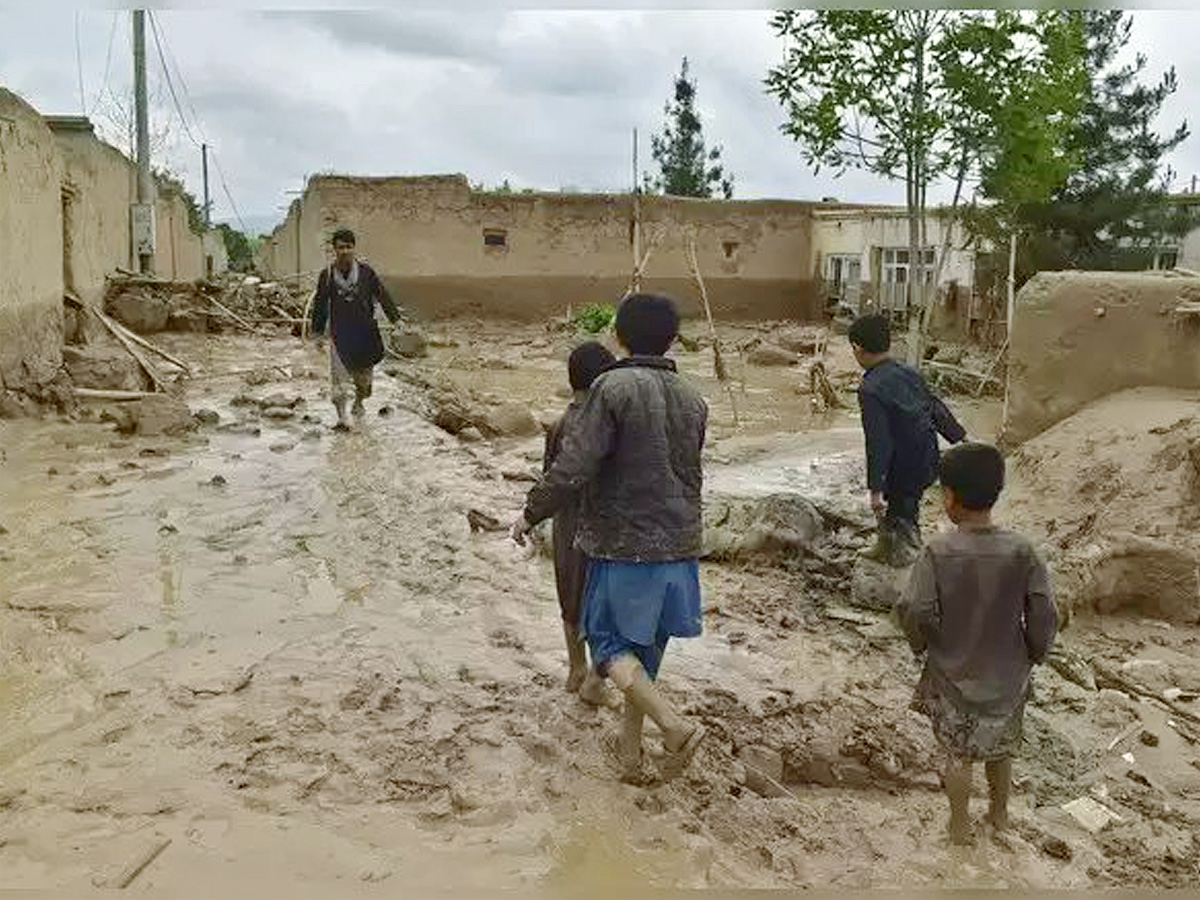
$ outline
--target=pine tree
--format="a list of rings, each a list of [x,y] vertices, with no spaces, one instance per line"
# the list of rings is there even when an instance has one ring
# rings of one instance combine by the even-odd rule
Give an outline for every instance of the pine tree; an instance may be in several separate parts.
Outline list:
[[[1130,41],[1131,17],[1122,11],[1095,10],[1083,12],[1089,85],[1080,116],[1067,139],[1069,151],[1079,163],[1045,203],[1031,205],[1020,211],[1025,238],[1020,264],[1024,277],[1041,270],[1081,269],[1133,269],[1147,266],[1155,244],[1168,235],[1182,233],[1190,225],[1185,217],[1168,210],[1167,191],[1172,174],[1164,158],[1190,135],[1186,122],[1164,136],[1152,128],[1165,100],[1178,89],[1173,67],[1157,84],[1143,84],[1141,77],[1147,62],[1141,53],[1130,63],[1117,65],[1117,58]]]
[[[644,188],[649,192],[688,197],[711,198],[717,190],[726,199],[732,198],[733,178],[720,163],[722,150],[718,145],[706,150],[700,118],[695,108],[696,82],[689,75],[688,61],[685,56],[674,86],[674,100],[664,106],[665,122],[661,133],[651,136],[652,156],[660,170],[657,177],[644,176]]]

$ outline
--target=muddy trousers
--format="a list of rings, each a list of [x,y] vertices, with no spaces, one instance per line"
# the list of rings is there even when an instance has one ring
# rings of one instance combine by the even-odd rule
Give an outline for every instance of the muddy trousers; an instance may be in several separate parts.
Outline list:
[[[333,342],[330,341],[331,400],[339,412],[344,412],[347,403],[353,400],[357,406],[372,395],[373,367],[363,369],[347,370]]]
[[[915,546],[919,546],[920,540],[919,512],[922,493],[887,494],[887,505],[884,518],[898,531]]]

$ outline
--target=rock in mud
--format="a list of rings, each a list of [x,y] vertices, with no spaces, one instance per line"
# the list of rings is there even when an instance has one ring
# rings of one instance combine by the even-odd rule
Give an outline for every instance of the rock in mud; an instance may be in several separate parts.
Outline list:
[[[209,332],[209,318],[207,314],[196,310],[183,310],[169,314],[166,330],[174,332],[195,333],[204,334]]]
[[[774,345],[766,343],[762,343],[747,352],[746,359],[749,364],[761,367],[784,367],[796,364],[799,360],[797,354]]]
[[[760,497],[740,497],[716,494],[704,498],[704,556],[713,559],[729,559],[758,554],[800,552],[818,542],[824,534],[823,519],[813,504],[798,494],[779,493]]]
[[[786,796],[788,792],[783,786],[784,768],[782,753],[764,745],[748,745],[739,750],[738,757],[745,767],[745,784],[752,790],[761,796],[769,798]]]
[[[195,418],[198,423],[203,426],[216,426],[220,421],[220,415],[215,410],[203,409],[195,412]]]
[[[285,406],[270,406],[263,409],[262,415],[266,418],[281,420],[293,419],[296,415],[295,410]]]
[[[78,387],[94,389],[140,391],[146,389],[148,385],[137,361],[123,349],[98,346],[68,346],[62,348],[63,361],[74,385]]]
[[[479,423],[480,429],[495,436],[512,437],[530,437],[542,433],[542,426],[527,406],[519,403],[508,403],[490,410],[486,415],[483,422]]]
[[[0,419],[6,419],[11,420],[37,417],[40,412],[40,408],[34,400],[22,392],[0,392]]]
[[[473,426],[468,426],[461,431],[456,435],[460,440],[466,443],[478,443],[483,440],[483,436],[479,429]]]
[[[166,301],[156,297],[134,293],[121,293],[107,301],[107,312],[117,320],[134,331],[142,334],[159,332],[166,329],[170,314],[170,306]]]
[[[269,449],[275,453],[285,453],[291,451],[295,446],[295,442],[289,441],[280,441],[270,445]]]
[[[259,407],[265,411],[274,408],[278,409],[281,408],[292,410],[303,403],[303,397],[296,395],[292,395],[280,393],[274,393],[256,402]]]
[[[1072,606],[1089,608],[1100,613],[1128,611],[1152,618],[1187,623],[1200,622],[1200,577],[1197,570],[1197,559],[1191,552],[1160,541],[1131,534],[1113,534],[1086,547],[1074,560],[1080,567],[1080,580]]]
[[[421,330],[411,327],[407,327],[394,331],[391,336],[391,348],[400,356],[408,359],[425,357],[428,353],[428,342]]]
[[[164,394],[142,398],[136,405],[137,433],[143,436],[177,436],[196,428],[196,422],[185,402]]]
[[[811,355],[815,352],[818,341],[816,336],[802,330],[796,330],[788,329],[772,335],[775,344],[784,350],[793,353],[803,355]]]
[[[101,422],[114,424],[118,433],[123,434],[133,434],[137,429],[138,420],[134,409],[128,405],[115,405],[117,406],[106,407],[100,414],[99,418]]]
[[[912,567],[898,569],[869,560],[859,558],[855,562],[851,582],[850,604],[859,608],[883,612],[890,612],[906,588]]]

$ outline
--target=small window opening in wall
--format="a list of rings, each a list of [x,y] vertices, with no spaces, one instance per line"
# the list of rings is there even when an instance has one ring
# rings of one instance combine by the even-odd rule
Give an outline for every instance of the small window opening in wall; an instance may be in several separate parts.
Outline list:
[[[502,229],[484,229],[483,234],[484,247],[501,248],[507,248],[507,232]]]
[[[738,242],[727,241],[722,243],[725,258],[732,258],[739,248]]]

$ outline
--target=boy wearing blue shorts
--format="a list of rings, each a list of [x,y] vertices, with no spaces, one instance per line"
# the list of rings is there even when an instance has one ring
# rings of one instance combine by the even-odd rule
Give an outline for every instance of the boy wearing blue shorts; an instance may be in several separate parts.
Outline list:
[[[702,549],[701,462],[708,407],[698,392],[681,377],[665,354],[677,336],[679,320],[674,301],[662,295],[636,294],[621,302],[615,324],[618,340],[630,354],[594,381],[575,428],[567,434],[552,467],[528,495],[524,514],[513,527],[513,538],[522,545],[530,529],[574,501],[581,502],[576,544],[589,559],[581,624],[596,668],[621,690],[626,700],[617,748],[624,781],[643,781],[642,722],[647,715],[660,727],[669,762],[679,772],[689,763],[704,734],[703,727],[682,717],[654,684],[669,638],[699,636],[702,624],[698,560]]]

